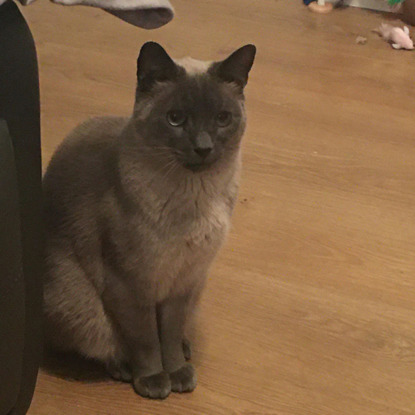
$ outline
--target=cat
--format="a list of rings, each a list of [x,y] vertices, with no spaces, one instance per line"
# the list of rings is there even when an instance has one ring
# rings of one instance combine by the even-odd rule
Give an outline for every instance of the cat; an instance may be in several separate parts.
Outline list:
[[[63,142],[53,156],[44,177],[45,216],[47,227],[47,260],[44,294],[45,331],[48,344],[61,350],[72,351],[104,363],[109,373],[116,379],[132,383],[136,392],[144,397],[165,399],[171,392],[190,392],[196,387],[196,373],[190,362],[190,345],[184,336],[185,327],[198,301],[213,259],[224,241],[237,195],[240,169],[240,145],[246,122],[243,93],[256,52],[254,45],[245,45],[221,62],[200,62],[190,58],[174,61],[158,43],[148,42],[142,46],[137,62],[137,87],[133,115],[129,118],[108,117],[92,119],[77,127]]]

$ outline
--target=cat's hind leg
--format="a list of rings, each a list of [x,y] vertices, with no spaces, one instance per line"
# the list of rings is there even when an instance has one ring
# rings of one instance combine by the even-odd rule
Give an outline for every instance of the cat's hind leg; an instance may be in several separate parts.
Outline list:
[[[185,336],[182,342],[183,353],[186,361],[187,361],[191,360],[192,354],[192,349],[190,340],[189,340]]]
[[[109,317],[105,311],[97,289],[80,266],[74,256],[64,253],[54,252],[49,258],[44,291],[44,308],[46,341],[54,348],[63,351],[74,351],[85,357],[99,361],[114,370],[112,374],[116,374],[118,365],[119,378],[124,380],[128,377],[125,368],[126,360],[117,334]]]
[[[118,381],[130,383],[132,382],[133,378],[132,370],[129,363],[125,360],[120,359],[116,360],[115,359],[107,362],[106,365],[107,372],[110,374],[113,379]]]

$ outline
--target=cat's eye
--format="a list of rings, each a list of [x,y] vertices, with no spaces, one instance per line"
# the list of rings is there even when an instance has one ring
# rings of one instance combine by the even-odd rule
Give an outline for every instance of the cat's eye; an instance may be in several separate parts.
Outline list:
[[[185,113],[183,111],[175,110],[173,111],[169,111],[167,114],[167,120],[169,124],[175,127],[181,126],[185,123],[187,118]]]
[[[217,124],[221,127],[225,127],[229,125],[231,123],[232,119],[232,113],[228,111],[222,111],[218,113],[216,118]]]

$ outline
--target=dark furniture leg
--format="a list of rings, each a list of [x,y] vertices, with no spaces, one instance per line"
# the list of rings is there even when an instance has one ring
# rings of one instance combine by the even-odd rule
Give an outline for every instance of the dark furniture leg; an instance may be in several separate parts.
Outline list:
[[[35,385],[41,352],[41,307],[42,301],[43,235],[41,219],[41,172],[39,96],[37,63],[35,47],[30,31],[18,8],[11,0],[0,6],[0,382],[0,415],[24,415],[30,405]]]

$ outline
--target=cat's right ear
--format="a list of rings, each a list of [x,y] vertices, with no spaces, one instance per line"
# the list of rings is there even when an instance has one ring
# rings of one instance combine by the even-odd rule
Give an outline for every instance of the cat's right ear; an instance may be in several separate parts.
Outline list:
[[[158,43],[152,42],[147,42],[142,47],[137,62],[137,72],[138,90],[145,92],[151,90],[155,83],[164,81],[173,80],[177,77],[179,70],[177,66],[164,49]]]

